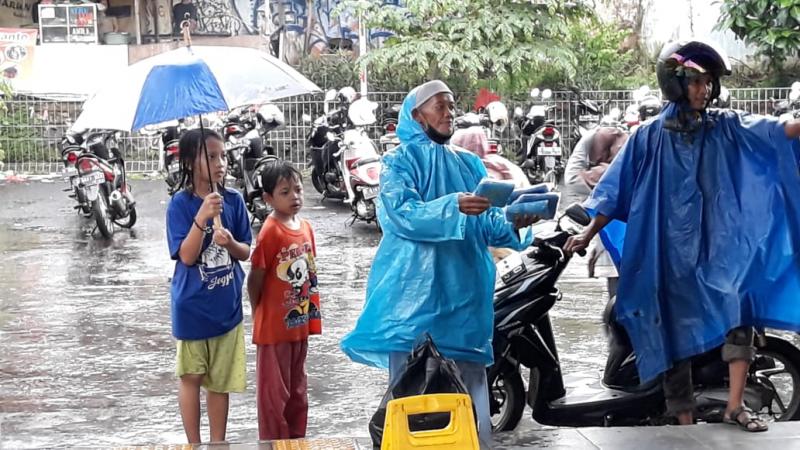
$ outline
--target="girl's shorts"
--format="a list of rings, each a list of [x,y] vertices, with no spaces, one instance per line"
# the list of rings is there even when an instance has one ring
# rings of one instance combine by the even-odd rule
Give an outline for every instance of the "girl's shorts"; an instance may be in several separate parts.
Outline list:
[[[208,391],[220,393],[237,392],[244,392],[246,383],[246,365],[244,331],[243,322],[240,322],[236,327],[223,335],[208,339],[198,340],[177,340],[176,375],[180,377],[187,374],[205,374],[202,384]]]

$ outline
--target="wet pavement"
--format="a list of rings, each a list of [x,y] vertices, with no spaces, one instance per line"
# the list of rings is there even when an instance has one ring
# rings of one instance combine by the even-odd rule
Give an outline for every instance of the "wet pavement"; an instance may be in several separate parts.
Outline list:
[[[59,178],[50,182],[0,184],[0,358],[0,448],[23,448],[84,445],[177,444],[185,441],[177,405],[177,385],[174,375],[174,344],[170,330],[169,281],[174,265],[165,246],[166,185],[160,180],[133,181],[139,219],[132,231],[118,231],[111,241],[89,235],[94,225],[76,214]],[[326,320],[325,334],[310,341],[308,361],[310,413],[308,435],[314,437],[367,437],[367,424],[386,388],[386,372],[351,363],[338,349],[339,339],[353,327],[363,304],[366,279],[380,237],[375,226],[359,223],[348,227],[349,208],[336,201],[322,202],[309,186],[303,214],[316,228],[320,288]],[[605,345],[599,323],[604,301],[604,282],[585,279],[585,261],[574,260],[559,283],[565,296],[552,312],[560,354],[567,372],[584,369],[599,373],[605,361]],[[254,346],[248,345],[248,392],[231,396],[228,442],[256,442],[257,430],[254,385]],[[497,435],[498,448],[541,444],[543,436],[527,411],[517,431]],[[245,319],[249,336],[250,312],[245,301]]]

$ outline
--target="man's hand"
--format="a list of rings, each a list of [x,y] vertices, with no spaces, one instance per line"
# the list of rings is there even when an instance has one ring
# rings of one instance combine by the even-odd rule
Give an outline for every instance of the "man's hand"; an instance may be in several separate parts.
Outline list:
[[[491,205],[490,201],[487,198],[476,196],[470,193],[461,193],[458,197],[459,210],[466,215],[479,215],[487,210]]]
[[[539,221],[540,217],[533,215],[516,215],[514,222],[514,226],[515,230],[519,230],[519,229],[527,227]]]
[[[787,138],[794,139],[800,137],[800,119],[792,119],[784,123],[784,128]]]
[[[568,239],[563,249],[566,253],[571,254],[580,252],[585,250],[588,246],[592,238],[593,237],[589,236],[584,232],[584,233],[568,238]]]
[[[600,179],[607,169],[609,165],[608,163],[600,163],[600,164],[589,169],[585,171],[580,172],[579,175],[583,180],[590,188],[594,188],[598,183]]]

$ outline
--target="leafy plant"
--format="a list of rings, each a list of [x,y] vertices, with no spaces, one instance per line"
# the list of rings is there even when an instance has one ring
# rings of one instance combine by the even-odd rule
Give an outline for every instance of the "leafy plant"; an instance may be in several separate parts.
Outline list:
[[[20,162],[35,159],[31,152],[35,147],[36,134],[29,121],[28,114],[24,107],[15,107],[13,101],[13,92],[8,84],[0,83],[0,126],[0,161],[13,162]]]
[[[392,31],[394,36],[386,40],[382,47],[371,50],[361,61],[367,61],[371,86],[389,86],[403,90],[427,80],[438,78],[445,80],[454,91],[471,92],[483,87],[506,94],[525,94],[534,86],[561,88],[577,85],[583,88],[628,88],[635,81],[652,78],[652,66],[646,67],[641,64],[641,55],[620,45],[629,33],[612,24],[604,24],[583,3],[552,0],[523,1],[517,0],[407,0],[404,7],[394,8],[382,7],[381,0],[345,0],[338,8],[339,12],[346,10],[362,15],[365,26]]]
[[[756,47],[759,54],[769,58],[771,69],[776,70],[788,59],[797,55],[800,48],[800,0],[721,0],[721,20],[715,29],[722,30],[729,29],[741,40]]]
[[[12,93],[9,85],[4,82],[0,82],[0,113],[4,118],[8,112],[8,108],[6,104],[6,99],[11,98]],[[5,158],[5,152],[2,140],[0,140],[0,169],[2,169]]]
[[[402,8],[383,8],[381,0],[345,0],[339,7],[339,11],[347,9],[363,15],[365,26],[388,30],[394,33],[380,48],[374,49],[364,57],[373,74],[391,73],[392,77],[409,85],[424,79],[442,78],[465,87],[475,87],[480,81],[493,83],[495,89],[506,90],[529,86],[537,74],[553,67],[570,76],[575,75],[576,56],[563,40],[571,19],[588,15],[590,11],[582,6],[567,6],[566,2],[551,0],[525,2],[510,0],[408,0]]]

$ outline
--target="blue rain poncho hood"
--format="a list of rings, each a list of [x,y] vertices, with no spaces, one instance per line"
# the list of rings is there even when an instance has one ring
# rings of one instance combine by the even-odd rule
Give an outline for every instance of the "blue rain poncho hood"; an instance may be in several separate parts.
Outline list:
[[[640,127],[627,142],[596,187],[586,206],[605,216],[628,223],[610,226],[600,234],[610,254],[620,266],[620,280],[615,314],[629,334],[635,351],[641,380],[650,380],[678,361],[720,346],[730,329],[741,326],[770,327],[800,332],[800,210],[796,199],[800,199],[800,168],[798,164],[798,141],[787,139],[783,126],[774,119],[726,110],[711,110],[700,115],[701,125],[694,133],[681,133],[664,129],[664,122],[676,116],[678,106],[672,103],[653,121]]]
[[[495,280],[495,266],[488,247],[505,247],[521,250],[529,246],[532,239],[530,229],[522,230],[522,240],[505,217],[501,209],[493,207],[478,216],[468,216],[460,212],[458,202],[459,193],[472,192],[487,174],[479,158],[466,150],[434,143],[412,117],[416,91],[411,91],[405,99],[400,114],[397,132],[401,145],[384,155],[380,193],[377,204],[383,235],[369,274],[365,306],[353,331],[342,340],[341,349],[354,361],[384,368],[388,366],[388,355],[392,352],[410,352],[417,338],[428,331],[445,357],[488,364],[492,363],[493,307],[492,303]]]

